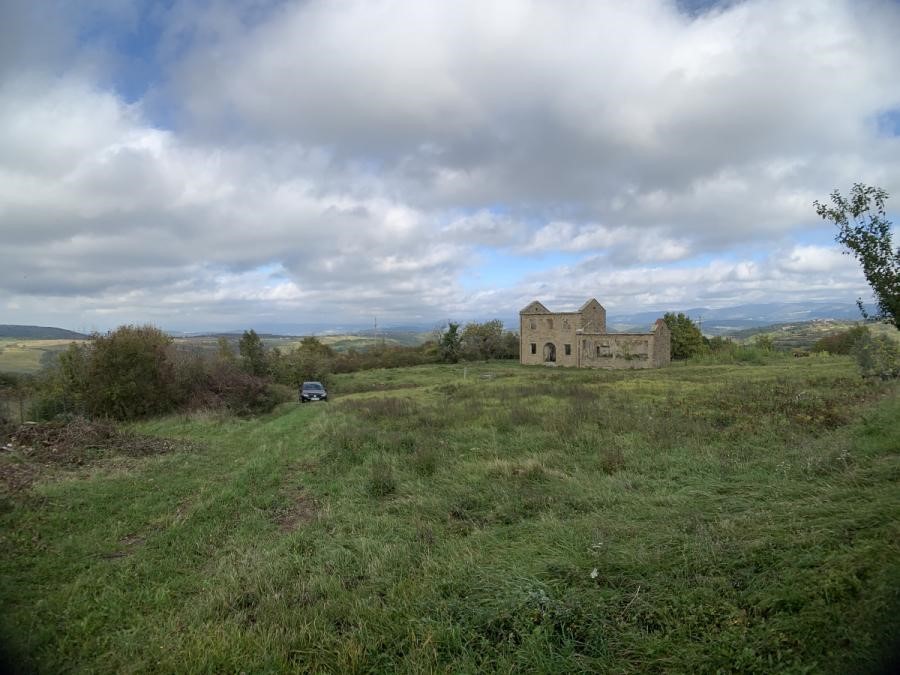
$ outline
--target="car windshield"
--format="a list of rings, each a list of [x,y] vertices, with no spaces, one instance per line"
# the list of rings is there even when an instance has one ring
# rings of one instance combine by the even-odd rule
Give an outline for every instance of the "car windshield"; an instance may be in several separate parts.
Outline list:
[[[303,387],[304,389],[317,390],[322,390],[323,386],[319,383],[304,383]]]

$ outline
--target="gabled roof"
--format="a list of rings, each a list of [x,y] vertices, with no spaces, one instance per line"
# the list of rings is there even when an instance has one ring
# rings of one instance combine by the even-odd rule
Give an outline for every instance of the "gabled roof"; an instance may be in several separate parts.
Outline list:
[[[596,299],[592,298],[586,302],[580,307],[578,311],[582,312],[592,305],[596,305],[601,309],[605,310],[601,304],[600,304]]]
[[[530,303],[524,308],[520,312],[520,314],[550,314],[551,312],[542,304],[538,301],[535,300]]]

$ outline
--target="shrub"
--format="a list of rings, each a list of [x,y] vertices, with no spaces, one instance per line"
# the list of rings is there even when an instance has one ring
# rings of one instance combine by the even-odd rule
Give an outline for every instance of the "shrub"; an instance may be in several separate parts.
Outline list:
[[[264,379],[251,374],[231,363],[220,361],[212,365],[202,381],[192,394],[188,407],[225,408],[237,415],[249,415],[270,412],[282,399]]]
[[[900,343],[885,335],[872,336],[867,330],[855,343],[852,352],[859,366],[861,373],[864,377],[877,377],[883,380],[887,380],[900,377]]]
[[[109,417],[126,420],[169,411],[176,407],[174,366],[168,356],[172,342],[171,338],[160,330],[150,325],[138,326],[127,325],[105,335],[94,335],[91,347],[80,355],[85,360],[73,370],[75,378],[83,377],[81,391],[76,384],[74,391],[83,398],[88,412],[95,417]]]
[[[63,415],[83,415],[93,418],[112,418],[126,420],[169,412],[178,409],[226,409],[238,415],[266,413],[287,397],[283,391],[277,391],[264,379],[247,372],[233,359],[208,359],[200,354],[177,350],[168,336],[153,326],[123,326],[105,335],[95,335],[89,345],[72,344],[59,358],[57,364],[40,377],[31,405],[31,416],[40,421]]]
[[[857,326],[848,330],[822,337],[815,343],[811,349],[814,352],[826,352],[838,355],[848,355],[852,353],[854,345],[864,335],[868,334],[868,328],[864,326]]]

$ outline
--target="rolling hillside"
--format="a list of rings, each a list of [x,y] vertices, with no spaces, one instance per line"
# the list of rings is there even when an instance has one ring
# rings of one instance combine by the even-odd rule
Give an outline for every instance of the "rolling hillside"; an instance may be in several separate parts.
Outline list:
[[[88,336],[84,334],[60,328],[28,325],[12,325],[0,324],[0,338],[9,338],[33,340],[73,340],[86,339]]]

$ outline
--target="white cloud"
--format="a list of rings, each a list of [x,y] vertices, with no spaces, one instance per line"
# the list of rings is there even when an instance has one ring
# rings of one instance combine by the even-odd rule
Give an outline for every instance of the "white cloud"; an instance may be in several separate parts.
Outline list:
[[[819,227],[810,202],[859,179],[900,191],[900,138],[884,136],[875,119],[887,109],[900,109],[900,8],[894,3],[749,0],[689,17],[668,0],[622,3],[520,0],[444,3],[387,0],[184,4],[156,14],[162,28],[156,76],[144,99],[129,105],[111,84],[110,72],[124,72],[110,44],[85,55],[71,10],[49,13],[49,33],[62,35],[53,49],[31,47],[42,25],[29,4],[10,4],[6,23],[21,32],[0,49],[0,237],[0,305],[19,316],[37,317],[41,312],[139,320],[134,314],[212,318],[278,312],[339,318],[375,313],[401,318],[508,312],[531,294],[565,298],[608,293],[614,304],[726,302],[790,294],[852,298],[864,289],[853,262],[832,248],[791,243]],[[513,288],[470,285],[485,250],[524,260],[537,272]],[[131,5],[97,0],[83,16],[102,11],[113,23],[135,27],[144,15]],[[541,270],[540,258],[559,254],[581,259],[567,268]],[[762,263],[741,253],[748,247],[775,251]],[[716,264],[688,264],[700,256],[715,256]]]

